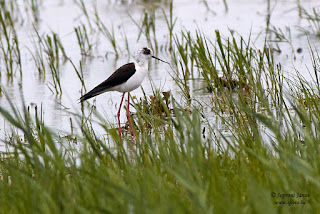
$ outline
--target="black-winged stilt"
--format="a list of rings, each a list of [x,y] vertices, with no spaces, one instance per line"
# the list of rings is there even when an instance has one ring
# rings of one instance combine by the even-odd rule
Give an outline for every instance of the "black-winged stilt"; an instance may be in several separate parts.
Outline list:
[[[130,92],[134,90],[139,87],[142,83],[148,71],[148,61],[150,58],[154,58],[160,61],[168,63],[154,56],[152,50],[149,48],[145,47],[137,51],[136,62],[126,64],[117,69],[110,77],[87,93],[80,98],[80,103],[86,100],[108,91],[116,91],[123,92],[122,98],[120,104],[117,116],[118,116],[119,134],[121,137],[120,113],[121,108],[125,93],[128,92],[128,99],[127,116],[134,141],[135,141],[135,136],[130,118],[129,108],[130,102],[129,103],[130,96]]]

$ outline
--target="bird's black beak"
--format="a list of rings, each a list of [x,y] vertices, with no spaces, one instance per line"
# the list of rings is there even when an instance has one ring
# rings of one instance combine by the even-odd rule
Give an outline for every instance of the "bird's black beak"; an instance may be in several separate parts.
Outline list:
[[[150,56],[153,58],[165,63],[169,64],[169,63],[154,56]]]

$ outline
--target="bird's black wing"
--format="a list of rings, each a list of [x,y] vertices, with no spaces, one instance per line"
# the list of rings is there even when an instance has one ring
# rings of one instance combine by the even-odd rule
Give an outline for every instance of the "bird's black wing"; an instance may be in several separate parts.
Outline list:
[[[81,97],[80,98],[80,102],[84,101],[88,99],[98,95],[104,92],[113,87],[121,84],[127,81],[136,71],[134,63],[129,63],[124,65],[119,68],[106,80]]]

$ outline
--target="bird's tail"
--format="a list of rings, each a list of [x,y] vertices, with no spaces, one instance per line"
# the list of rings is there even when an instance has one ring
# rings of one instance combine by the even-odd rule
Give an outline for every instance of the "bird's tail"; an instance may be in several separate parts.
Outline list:
[[[109,90],[104,87],[101,87],[100,85],[96,87],[87,93],[80,97],[80,102],[82,102],[86,100],[96,96]]]

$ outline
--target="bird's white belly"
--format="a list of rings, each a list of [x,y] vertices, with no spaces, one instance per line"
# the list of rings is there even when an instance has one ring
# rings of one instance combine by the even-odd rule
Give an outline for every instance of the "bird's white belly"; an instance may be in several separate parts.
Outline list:
[[[146,72],[142,72],[136,71],[134,75],[131,77],[125,82],[119,85],[114,87],[113,90],[121,92],[129,92],[134,90],[138,88],[142,83],[146,75]]]

